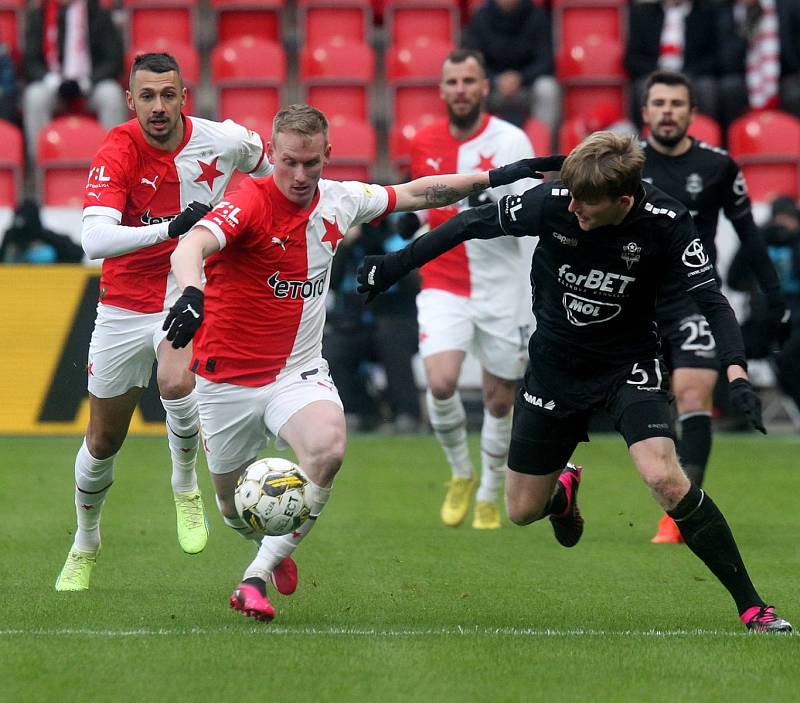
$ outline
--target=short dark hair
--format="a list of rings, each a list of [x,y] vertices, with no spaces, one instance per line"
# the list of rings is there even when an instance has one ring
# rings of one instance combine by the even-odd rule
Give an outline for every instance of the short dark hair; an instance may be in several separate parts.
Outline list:
[[[696,104],[694,87],[688,76],[680,72],[660,70],[651,73],[646,80],[644,96],[644,105],[646,105],[651,87],[656,84],[662,84],[670,86],[683,86],[687,88],[690,107],[694,108]]]
[[[458,64],[466,61],[471,58],[472,58],[479,64],[485,76],[487,72],[485,57],[481,51],[475,49],[465,48],[457,48],[452,51],[445,57],[444,61]]]
[[[129,85],[133,83],[134,74],[138,71],[143,70],[155,73],[164,73],[172,71],[176,72],[182,83],[182,77],[180,69],[176,59],[171,54],[160,52],[155,52],[151,53],[145,53],[136,55],[131,67],[129,81]]]

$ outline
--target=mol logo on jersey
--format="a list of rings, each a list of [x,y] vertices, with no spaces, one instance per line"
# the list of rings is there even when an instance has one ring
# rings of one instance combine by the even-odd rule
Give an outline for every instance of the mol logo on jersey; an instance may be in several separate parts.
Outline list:
[[[324,293],[325,285],[326,271],[315,278],[310,280],[280,280],[280,272],[274,272],[267,280],[268,285],[273,289],[276,298],[285,298],[296,299],[300,298],[304,300],[319,296]]]
[[[563,264],[558,271],[558,277],[561,284],[573,288],[581,288],[587,290],[596,290],[614,295],[623,295],[628,285],[636,280],[635,277],[595,269],[591,269],[588,274],[579,274],[572,272],[569,264]]]
[[[565,293],[562,299],[562,303],[566,311],[567,318],[572,325],[581,326],[606,322],[617,316],[621,310],[621,305],[588,299],[569,293]]]

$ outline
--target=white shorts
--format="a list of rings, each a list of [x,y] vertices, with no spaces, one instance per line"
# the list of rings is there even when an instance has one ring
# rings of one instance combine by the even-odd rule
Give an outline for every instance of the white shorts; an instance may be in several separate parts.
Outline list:
[[[291,370],[284,370],[276,381],[264,387],[248,387],[210,381],[200,376],[196,376],[196,392],[199,404],[200,419],[209,470],[215,474],[224,474],[238,469],[265,448],[270,438],[275,438],[276,448],[281,449],[286,446],[279,438],[280,429],[295,413],[315,401],[328,400],[343,408],[338,392],[330,376],[328,364],[324,359],[318,358]]]
[[[506,316],[490,315],[469,298],[438,289],[425,289],[416,298],[420,336],[419,351],[423,359],[436,353],[457,350],[473,354],[479,361],[483,369],[500,378],[514,380],[523,377],[527,361],[527,345],[531,331],[530,324],[522,324],[516,304],[512,314]]]
[[[136,387],[145,388],[149,385],[158,346],[166,333],[161,329],[167,312],[147,314],[134,312],[98,303],[95,325],[90,342],[88,360],[88,391],[97,398],[110,398],[119,396]]]

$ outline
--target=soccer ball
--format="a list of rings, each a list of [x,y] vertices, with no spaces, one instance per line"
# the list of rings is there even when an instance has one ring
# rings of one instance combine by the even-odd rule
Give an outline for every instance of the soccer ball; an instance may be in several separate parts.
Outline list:
[[[306,495],[307,478],[298,465],[282,458],[264,458],[254,462],[247,467],[239,478],[233,499],[238,513],[258,534],[265,535],[278,536],[290,533],[296,529],[308,519],[310,510]]]

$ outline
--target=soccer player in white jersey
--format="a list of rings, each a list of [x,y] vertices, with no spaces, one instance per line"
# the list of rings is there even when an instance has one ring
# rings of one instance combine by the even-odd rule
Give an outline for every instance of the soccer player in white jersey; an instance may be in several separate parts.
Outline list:
[[[176,350],[163,339],[162,320],[179,293],[171,276],[169,258],[179,238],[221,198],[235,168],[260,177],[272,172],[260,136],[231,121],[220,123],[182,115],[186,94],[177,62],[169,54],[145,54],[137,56],[132,66],[127,101],[137,117],[111,130],[93,160],[85,190],[82,236],[84,248],[90,259],[104,258],[96,322],[89,349],[88,378],[90,417],[86,435],[75,462],[77,528],[72,546],[55,586],[57,591],[81,591],[89,588],[91,572],[100,548],[99,520],[102,504],[113,480],[113,461],[126,436],[135,406],[149,382],[154,359],[158,361],[157,381],[166,416],[167,435],[172,459],[172,485],[176,507],[179,544],[190,555],[204,550],[208,535],[204,509],[196,479],[195,464],[199,437],[199,423],[193,376],[188,370],[191,349]]]
[[[377,219],[395,210],[442,206],[488,187],[533,174],[537,166],[535,158],[496,171],[428,177],[393,187],[320,179],[331,151],[326,117],[312,106],[292,105],[276,114],[268,152],[275,169],[271,177],[246,181],[191,230],[172,255],[173,272],[183,293],[166,318],[167,337],[177,348],[186,345],[196,333],[191,369],[197,374],[197,391],[206,452],[221,512],[227,525],[259,544],[258,553],[230,598],[231,607],[264,622],[276,614],[265,593],[268,579],[282,594],[292,594],[297,584],[297,569],[290,555],[316,521],[330,495],[332,482],[343,460],[346,441],[344,412],[326,362],[321,356],[325,308],[332,258],[349,227]],[[310,482],[307,488],[312,518],[288,536],[258,538],[236,511],[233,498],[237,477],[265,446],[270,435],[291,448]],[[202,291],[203,260],[208,283]]]
[[[449,488],[440,512],[446,526],[458,527],[466,517],[476,485],[467,442],[466,413],[457,387],[466,352],[472,352],[481,363],[484,412],[480,440],[481,470],[472,526],[478,529],[497,529],[501,524],[497,500],[504,476],[511,431],[511,414],[517,380],[523,376],[526,362],[526,346],[533,322],[530,306],[529,264],[534,244],[509,237],[490,241],[470,240],[421,268],[421,291],[417,298],[420,339],[419,346],[427,377],[426,405],[431,425],[451,467]],[[449,116],[419,131],[412,142],[412,177],[442,173],[471,173],[499,166],[534,155],[531,144],[524,132],[511,124],[485,113],[482,106],[489,92],[483,57],[476,50],[456,49],[444,61],[439,89]],[[455,205],[426,212],[431,230],[462,210],[512,194],[520,194],[537,183],[527,180],[479,193]],[[416,218],[412,212],[403,219]]]

